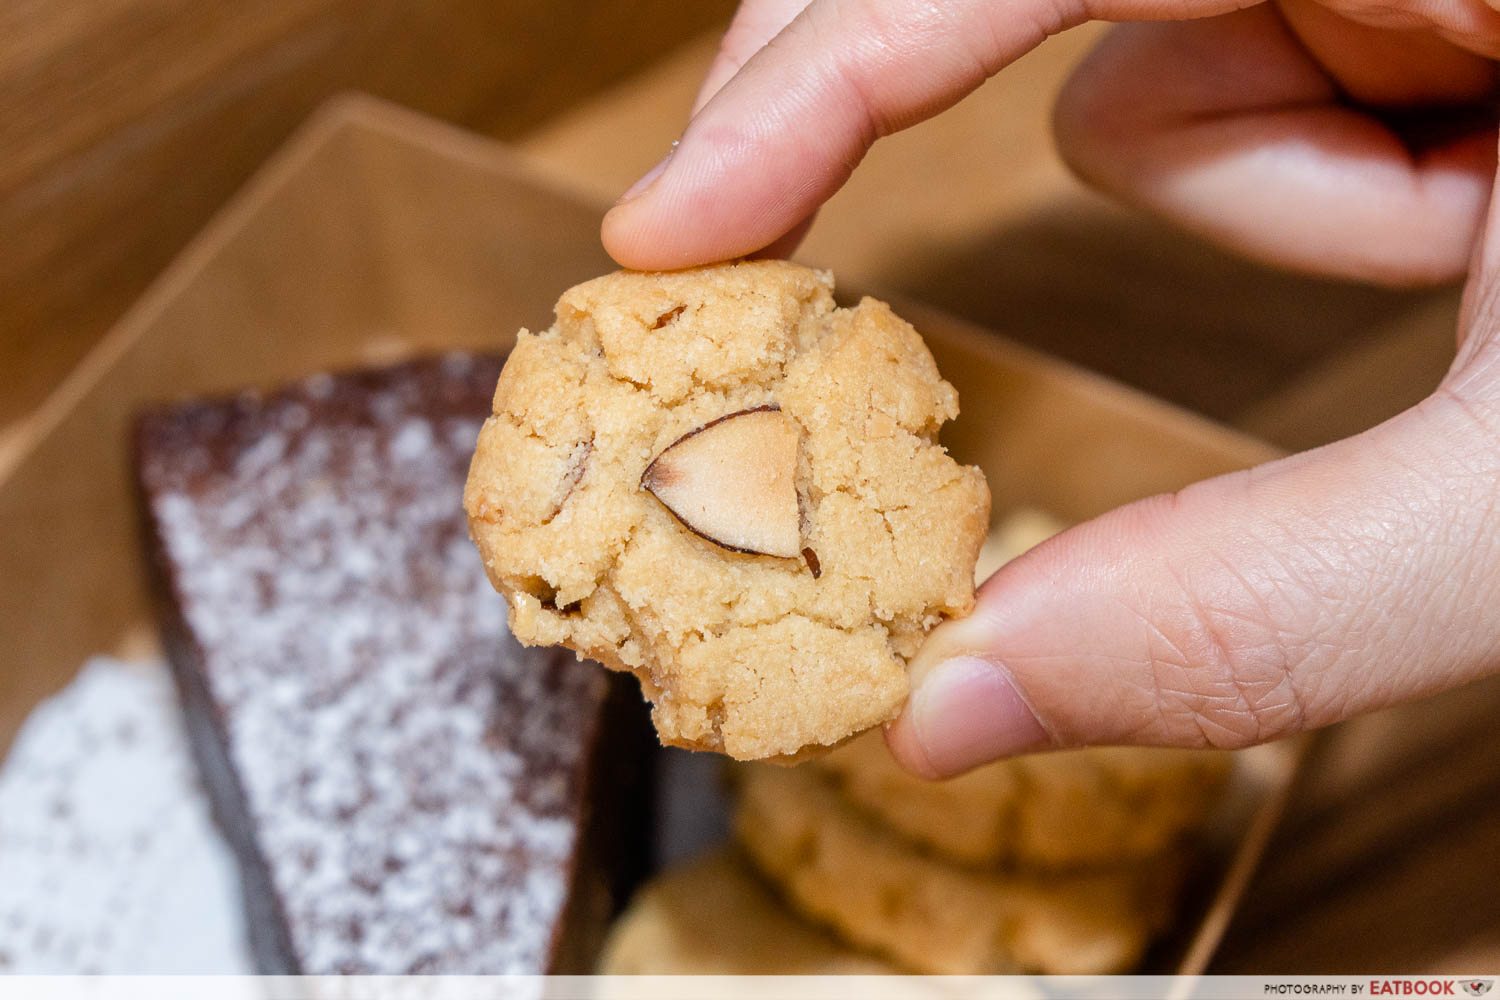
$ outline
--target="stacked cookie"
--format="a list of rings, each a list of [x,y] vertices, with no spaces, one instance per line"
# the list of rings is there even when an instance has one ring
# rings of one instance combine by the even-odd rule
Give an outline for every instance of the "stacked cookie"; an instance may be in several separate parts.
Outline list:
[[[1130,748],[1101,748],[1040,755],[992,764],[945,783],[912,778],[893,761],[874,731],[801,768],[743,764],[736,771],[735,848],[662,876],[643,892],[615,928],[600,971],[618,973],[812,973],[898,971],[938,974],[1013,972],[1096,974],[1130,970],[1170,917],[1186,855],[1184,845],[1203,824],[1224,786],[1230,762],[1225,754]],[[979,569],[982,575],[1061,527],[1045,515],[1021,511],[995,531]]]

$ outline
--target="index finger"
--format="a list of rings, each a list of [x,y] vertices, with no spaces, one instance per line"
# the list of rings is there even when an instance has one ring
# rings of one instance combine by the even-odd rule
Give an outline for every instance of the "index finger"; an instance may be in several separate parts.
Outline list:
[[[815,0],[737,72],[695,116],[670,156],[605,217],[602,236],[606,249],[624,266],[640,269],[674,269],[748,255],[776,241],[810,215],[842,185],[876,139],[941,112],[1050,35],[1093,18],[1156,18],[1204,15],[1244,5],[1233,0],[953,0]]]

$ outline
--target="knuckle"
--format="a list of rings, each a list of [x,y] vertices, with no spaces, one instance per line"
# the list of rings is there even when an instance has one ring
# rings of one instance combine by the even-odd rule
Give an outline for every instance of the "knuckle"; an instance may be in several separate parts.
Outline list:
[[[1292,638],[1266,606],[1253,598],[1247,603],[1238,594],[1232,600],[1207,601],[1188,597],[1146,619],[1151,634],[1149,668],[1145,677],[1159,711],[1159,737],[1169,743],[1235,749],[1257,744],[1303,729],[1309,721],[1304,695],[1299,686],[1301,669],[1320,642]]]
[[[1074,175],[1087,182],[1097,184],[1100,164],[1105,159],[1099,154],[1109,139],[1095,125],[1102,117],[1095,112],[1096,95],[1088,76],[1075,73],[1063,87],[1054,105],[1051,125],[1057,151],[1063,162]]]
[[[1462,338],[1452,369],[1435,392],[1435,404],[1458,407],[1475,421],[1475,428],[1491,442],[1500,436],[1500,280],[1493,280],[1475,294],[1475,300],[1466,313],[1461,330]]]
[[[785,29],[808,4],[811,0],[780,0],[756,3],[746,0],[739,7],[729,26],[721,37],[718,50],[720,57],[737,69],[741,67]]]
[[[721,38],[718,47],[718,56],[737,72],[763,45],[755,25],[736,18]]]
[[[1070,170],[1083,181],[1102,188],[1122,170],[1123,162],[1156,126],[1150,119],[1150,108],[1125,96],[1120,85],[1122,74],[1127,78],[1134,68],[1120,63],[1132,49],[1130,26],[1117,26],[1073,71],[1060,90],[1052,110],[1051,127],[1059,155]]]

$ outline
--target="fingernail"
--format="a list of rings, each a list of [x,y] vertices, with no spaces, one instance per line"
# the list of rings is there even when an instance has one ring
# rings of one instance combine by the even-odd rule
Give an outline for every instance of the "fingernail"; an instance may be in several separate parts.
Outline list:
[[[656,183],[664,172],[678,148],[679,142],[674,140],[667,154],[623,193],[615,204],[622,204],[640,196]]]
[[[953,776],[985,762],[1046,746],[1049,737],[1003,667],[977,657],[967,656],[946,660],[932,669],[919,683],[909,702],[912,732],[932,769],[940,776]]]

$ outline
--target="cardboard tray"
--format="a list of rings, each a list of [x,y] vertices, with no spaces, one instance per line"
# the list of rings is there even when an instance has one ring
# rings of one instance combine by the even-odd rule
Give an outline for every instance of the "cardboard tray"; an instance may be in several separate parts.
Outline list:
[[[153,650],[126,448],[129,420],[145,403],[286,381],[314,370],[362,365],[445,348],[503,349],[519,327],[544,328],[561,289],[612,268],[597,242],[600,207],[538,176],[502,146],[366,97],[349,96],[327,105],[212,222],[47,403],[0,478],[0,755],[33,705],[66,684],[86,658],[101,651],[140,656]],[[961,397],[963,413],[945,440],[960,459],[983,466],[994,492],[996,512],[1031,503],[1073,520],[1091,517],[1122,503],[1275,457],[1270,447],[929,309],[899,301],[896,308],[921,330]],[[1213,868],[1175,946],[1151,961],[1158,971],[1202,972],[1286,801],[1301,753],[1295,744],[1245,752],[1213,842]]]

